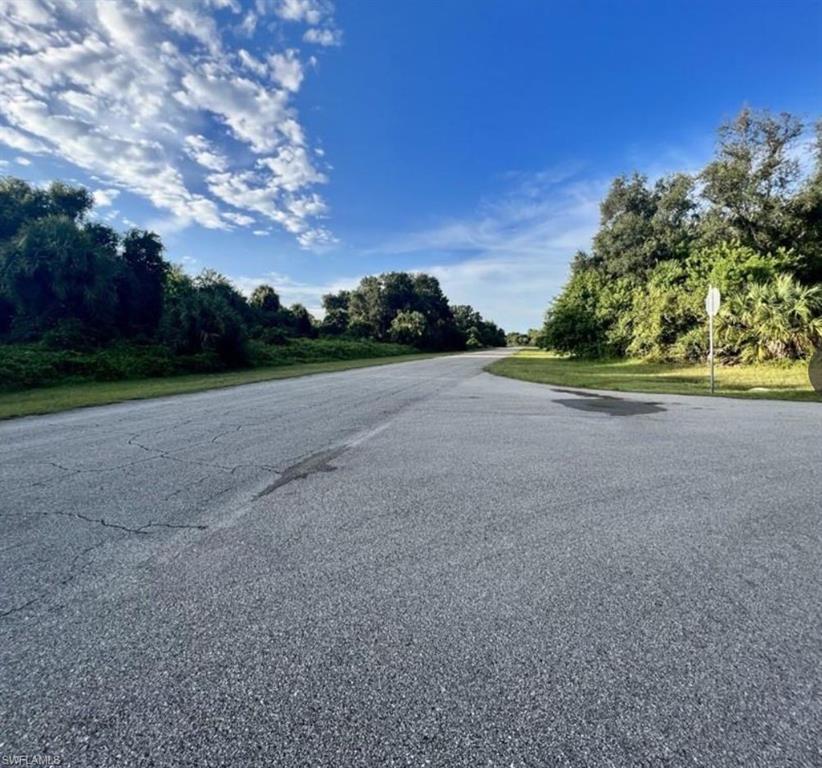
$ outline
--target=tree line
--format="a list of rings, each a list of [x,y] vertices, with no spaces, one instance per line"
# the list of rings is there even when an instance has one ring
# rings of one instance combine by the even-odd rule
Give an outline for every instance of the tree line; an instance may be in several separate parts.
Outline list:
[[[698,174],[674,173],[651,184],[644,175],[616,177],[600,207],[601,220],[590,252],[578,252],[572,262],[570,279],[547,311],[539,345],[579,356],[623,356],[679,361],[703,359],[707,352],[704,300],[709,284],[719,287],[724,301],[717,319],[718,357],[729,363],[804,358],[822,343],[822,121],[816,125],[815,141],[809,141],[807,126],[796,116],[743,109],[736,118],[720,127],[715,157]]]
[[[511,331],[506,334],[506,338],[507,346],[531,346],[535,347],[539,345],[541,334],[541,329],[533,328],[526,333]]]
[[[92,217],[93,196],[86,188],[56,182],[42,188],[11,177],[0,179],[0,343],[40,343],[53,348],[78,349],[118,342],[162,344],[177,355],[209,354],[228,367],[248,363],[248,340],[275,345],[288,344],[290,339],[329,337],[395,342],[426,350],[457,350],[505,344],[504,332],[469,306],[451,306],[434,276],[396,272],[364,277],[356,289],[323,296],[325,318],[317,321],[301,303],[285,307],[272,285],[259,285],[247,299],[220,273],[208,269],[193,278],[167,261],[161,237],[150,231],[131,229],[122,235]]]

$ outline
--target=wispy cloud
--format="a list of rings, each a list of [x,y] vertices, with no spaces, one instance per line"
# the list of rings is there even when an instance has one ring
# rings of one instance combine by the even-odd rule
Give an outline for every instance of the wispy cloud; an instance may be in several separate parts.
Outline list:
[[[322,295],[333,293],[354,288],[359,282],[360,277],[349,277],[337,278],[324,283],[306,282],[294,279],[285,274],[274,272],[270,272],[258,277],[236,276],[231,278],[232,282],[239,290],[248,295],[258,286],[262,284],[269,284],[276,290],[283,304],[288,305],[299,303],[304,305],[313,314],[320,317],[324,314],[321,304]]]
[[[555,171],[507,174],[505,192],[482,200],[473,216],[445,221],[436,226],[392,236],[363,251],[365,256],[388,255],[403,259],[409,271],[429,273],[437,277],[452,304],[470,304],[508,329],[525,329],[539,325],[545,308],[552,297],[558,293],[567,276],[569,260],[576,250],[588,247],[598,222],[600,200],[608,181],[579,180],[571,169]],[[248,295],[260,283],[269,283],[276,289],[285,303],[300,302],[321,317],[321,297],[326,293],[355,288],[366,272],[343,275],[323,283],[299,281],[283,273],[272,272],[261,276],[234,276],[233,283]]]
[[[371,249],[372,253],[403,254],[414,259],[414,270],[427,272],[437,277],[453,303],[471,303],[485,315],[511,329],[524,329],[538,325],[549,300],[558,293],[568,274],[568,264],[575,251],[588,248],[599,219],[599,202],[607,187],[608,180],[584,180],[571,168],[532,173],[508,173],[506,189],[498,195],[481,200],[474,214],[464,218],[445,220],[434,226],[390,237]]]
[[[504,175],[504,189],[479,201],[474,212],[468,216],[442,220],[436,225],[391,236],[370,249],[371,254],[404,255],[406,260],[413,259],[412,268],[438,277],[446,293],[454,303],[469,303],[509,330],[523,330],[540,325],[547,305],[560,291],[568,276],[571,259],[577,250],[588,250],[599,223],[599,206],[612,180],[612,175],[590,176],[583,166],[571,164],[537,172],[514,172]],[[615,171],[629,173],[635,169],[646,174],[650,183],[673,171],[697,172],[711,155],[712,142],[705,137],[698,138],[686,147],[636,148],[625,153],[624,166]]]
[[[94,204],[99,207],[110,207],[115,199],[119,196],[120,192],[118,189],[97,189],[93,193]]]
[[[453,304],[468,303],[509,330],[524,330],[541,325],[545,309],[560,291],[569,274],[570,261],[577,250],[588,250],[599,223],[599,206],[611,182],[612,174],[592,176],[582,164],[572,164],[535,172],[511,172],[501,176],[498,190],[479,199],[472,214],[442,219],[432,225],[382,237],[356,252],[361,257],[436,276]],[[673,171],[697,172],[711,155],[712,142],[703,136],[688,146],[626,151],[624,165],[615,172],[629,173],[636,169],[648,175],[650,183]],[[317,310],[323,293],[355,287],[366,271],[340,276],[325,284],[302,283],[282,274],[236,278],[237,284],[252,289],[261,282],[269,282],[292,301],[299,301]]]
[[[54,3],[43,0],[0,0],[0,143],[20,152],[55,156],[150,201],[176,230],[191,223],[218,230],[250,225],[259,215],[287,229],[305,248],[334,240],[320,222],[326,213],[325,203],[313,188],[327,180],[306,137],[293,101],[304,80],[304,63],[297,50],[286,45],[271,51],[271,40],[300,39],[305,32],[338,34],[332,15],[333,7],[325,0],[258,0],[249,11],[235,1],[195,0],[98,0],[80,3]],[[259,36],[258,21],[267,15],[266,36]],[[283,26],[274,37],[270,33],[272,23]]]

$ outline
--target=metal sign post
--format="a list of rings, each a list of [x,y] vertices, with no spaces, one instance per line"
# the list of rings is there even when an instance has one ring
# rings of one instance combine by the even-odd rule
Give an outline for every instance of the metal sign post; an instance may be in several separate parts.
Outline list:
[[[709,318],[709,329],[710,339],[709,346],[710,368],[710,389],[712,395],[715,391],[715,372],[714,347],[713,314]]]
[[[714,318],[719,309],[721,299],[719,290],[710,285],[705,301],[706,311],[709,317],[709,349],[710,371],[710,390],[712,394],[715,392],[715,371],[714,348]]]

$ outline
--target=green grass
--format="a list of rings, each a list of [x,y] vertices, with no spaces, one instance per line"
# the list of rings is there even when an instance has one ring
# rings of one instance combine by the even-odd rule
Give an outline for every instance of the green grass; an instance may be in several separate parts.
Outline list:
[[[378,358],[337,360],[238,370],[228,372],[170,376],[163,378],[150,378],[105,382],[83,382],[31,389],[0,394],[0,420],[23,416],[51,413],[70,409],[195,392],[258,382],[288,378],[431,358],[443,353],[425,354],[406,354]]]
[[[565,358],[552,353],[539,350],[524,350],[514,355],[490,364],[486,370],[497,375],[544,384],[591,389],[696,395],[709,395],[709,378],[707,365],[653,363],[637,360],[581,360]],[[721,396],[822,402],[822,396],[814,392],[809,382],[806,363],[799,362],[788,364],[765,364],[716,367],[717,395]]]

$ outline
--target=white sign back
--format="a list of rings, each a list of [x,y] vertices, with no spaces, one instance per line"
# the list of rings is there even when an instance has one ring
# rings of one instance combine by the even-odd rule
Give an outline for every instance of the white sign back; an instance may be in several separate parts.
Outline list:
[[[717,313],[720,307],[721,296],[718,288],[712,287],[709,290],[705,300],[705,305],[706,311],[709,317],[714,317]]]

